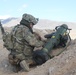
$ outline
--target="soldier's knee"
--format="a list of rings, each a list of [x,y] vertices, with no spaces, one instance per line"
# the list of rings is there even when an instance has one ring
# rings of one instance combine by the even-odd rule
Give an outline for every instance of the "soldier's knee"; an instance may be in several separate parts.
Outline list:
[[[19,59],[14,56],[10,54],[8,56],[9,63],[13,65],[17,65],[19,61]]]

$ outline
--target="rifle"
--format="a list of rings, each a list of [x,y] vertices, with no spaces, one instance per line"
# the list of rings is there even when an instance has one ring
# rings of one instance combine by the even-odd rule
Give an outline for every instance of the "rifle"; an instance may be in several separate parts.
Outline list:
[[[3,27],[2,28],[1,20],[0,23],[0,27],[2,35],[6,34],[5,33],[5,31]]]

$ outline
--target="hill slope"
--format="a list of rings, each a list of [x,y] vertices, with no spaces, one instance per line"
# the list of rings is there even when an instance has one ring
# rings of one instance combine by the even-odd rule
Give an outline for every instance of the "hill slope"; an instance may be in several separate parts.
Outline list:
[[[76,40],[72,40],[71,44],[68,46],[68,47],[63,53],[58,56],[54,57],[54,58],[47,61],[47,62],[40,66],[35,67],[34,69],[32,68],[30,68],[30,72],[23,72],[15,73],[12,71],[12,67],[9,63],[8,60],[8,56],[9,52],[4,48],[3,47],[3,42],[1,38],[0,39],[0,58],[1,56],[0,61],[0,75],[76,75]]]

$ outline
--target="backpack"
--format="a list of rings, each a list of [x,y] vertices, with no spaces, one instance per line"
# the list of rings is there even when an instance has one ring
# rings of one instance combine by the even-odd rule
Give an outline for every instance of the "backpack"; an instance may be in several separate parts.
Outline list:
[[[14,49],[14,44],[17,43],[19,44],[20,41],[19,40],[15,38],[15,33],[17,29],[18,27],[19,29],[19,25],[17,25],[17,27],[16,25],[10,33],[6,32],[3,36],[2,39],[3,37],[4,46],[8,51],[9,49],[9,51]]]
[[[13,49],[13,46],[12,37],[11,33],[6,32],[6,34],[4,34],[2,38],[3,38],[4,46],[7,50],[9,50]]]

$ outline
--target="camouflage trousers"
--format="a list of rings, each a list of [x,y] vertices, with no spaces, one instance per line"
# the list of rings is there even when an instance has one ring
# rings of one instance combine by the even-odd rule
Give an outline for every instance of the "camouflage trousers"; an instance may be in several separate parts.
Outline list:
[[[19,53],[12,54],[11,52],[8,56],[9,62],[13,65],[19,64],[22,60],[24,60],[29,64],[31,64],[33,61],[32,56],[26,56],[22,53],[18,54]]]

